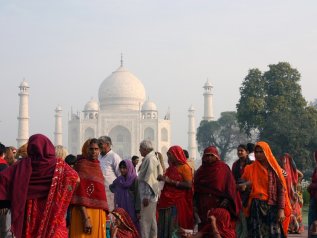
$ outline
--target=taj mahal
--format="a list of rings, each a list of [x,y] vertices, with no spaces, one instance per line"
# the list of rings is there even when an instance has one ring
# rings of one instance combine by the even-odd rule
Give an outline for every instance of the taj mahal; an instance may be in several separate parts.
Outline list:
[[[123,65],[123,60],[121,59],[120,67],[112,73],[101,82],[98,94],[98,101],[93,99],[87,102],[80,113],[71,113],[68,123],[68,147],[68,152],[75,155],[81,153],[81,147],[87,139],[107,135],[112,138],[113,150],[123,158],[129,158],[133,155],[139,155],[139,143],[144,139],[151,140],[155,150],[161,152],[164,156],[171,145],[172,126],[172,122],[168,111],[163,118],[159,118],[159,114],[155,103],[146,98],[146,91],[141,81]],[[18,147],[27,142],[29,135],[29,85],[25,80],[19,85],[20,91],[19,95],[20,99],[18,122],[18,135],[17,139]],[[197,155],[195,111],[194,106],[190,106],[188,110],[188,147],[187,149],[191,159],[195,159]],[[207,80],[204,86],[204,113],[203,120],[213,120],[212,84]],[[55,145],[63,145],[62,138],[63,133],[62,118],[62,106],[57,106],[55,112],[55,122],[54,141]]]

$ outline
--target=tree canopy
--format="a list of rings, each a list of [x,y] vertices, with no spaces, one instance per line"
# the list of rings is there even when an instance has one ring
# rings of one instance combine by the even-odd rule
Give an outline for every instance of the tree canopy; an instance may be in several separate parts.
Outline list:
[[[295,69],[291,67],[289,63],[281,62],[277,64],[269,65],[269,70],[263,73],[258,69],[251,69],[245,78],[240,89],[240,99],[237,105],[237,116],[240,128],[249,134],[251,130],[256,129],[259,131],[259,140],[267,141],[270,145],[274,153],[277,157],[287,152],[291,154],[301,169],[303,165],[310,166],[312,162],[311,157],[311,153],[316,147],[317,112],[314,107],[308,106],[301,92],[301,86],[299,85],[300,77],[300,73]]]
[[[230,111],[226,112],[222,112],[220,118],[216,121],[207,121],[205,120],[201,121],[200,125],[197,130],[197,136],[198,148],[201,153],[207,146],[214,145],[219,149],[220,156],[223,160],[227,160],[227,155],[241,143],[245,143],[247,139],[246,133],[241,133],[237,120],[237,116],[236,112]]]

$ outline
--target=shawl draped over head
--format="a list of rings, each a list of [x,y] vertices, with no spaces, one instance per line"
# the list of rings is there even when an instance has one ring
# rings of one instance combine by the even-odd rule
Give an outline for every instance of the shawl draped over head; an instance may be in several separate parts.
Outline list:
[[[214,155],[218,160],[222,160],[221,159],[219,155],[219,153],[216,147],[214,146],[210,146],[206,148],[205,149],[203,154],[203,158],[207,155],[213,154],[211,155]]]
[[[122,175],[117,178],[114,183],[116,183],[116,186],[119,185],[126,189],[130,187],[133,183],[135,179],[137,176],[136,172],[132,163],[131,160],[126,159],[126,160],[123,161],[125,162],[127,169],[127,174],[126,176],[122,176]]]
[[[172,154],[177,161],[181,164],[187,164],[187,160],[182,148],[181,147],[176,145],[177,146],[174,146],[170,147],[167,153],[168,153]]]
[[[13,165],[8,168],[0,174],[0,200],[11,200],[11,230],[17,238],[21,237],[22,232],[26,201],[32,199],[46,197],[50,189],[51,184],[57,160],[55,157],[55,149],[52,143],[46,136],[39,134],[35,134],[29,138],[27,150],[28,157]]]
[[[82,147],[82,155],[81,153],[82,158],[88,158],[88,154],[89,146],[91,139],[87,139],[89,140],[86,140]]]
[[[295,162],[291,156],[287,153],[281,158],[282,166],[282,167],[287,173],[287,177],[285,178],[286,182],[289,199],[291,200],[291,203],[295,203],[297,200],[297,198],[296,187],[299,181],[298,182],[298,177],[297,168]]]
[[[115,179],[113,183],[115,190],[114,194],[116,206],[120,207],[125,209],[131,217],[132,220],[136,223],[137,223],[137,218],[135,212],[135,207],[133,201],[129,192],[129,188],[133,185],[134,182],[137,177],[136,172],[133,165],[131,161],[132,160],[127,160],[127,159],[119,163],[124,163],[126,164],[127,172],[126,176],[122,176],[122,175]]]
[[[216,156],[217,160],[210,164],[203,163],[196,172],[194,182],[195,193],[215,197],[219,199],[228,199],[230,203],[229,204],[229,212],[233,218],[237,218],[241,209],[241,200],[239,195],[236,190],[236,183],[233,175],[228,165],[221,161],[219,154],[215,146],[210,146],[205,149],[203,156],[208,154],[212,154]]]
[[[91,208],[104,209],[108,214],[108,207],[105,189],[104,182],[104,178],[101,170],[99,160],[88,160],[87,158],[83,158],[78,160],[74,167],[78,174],[80,178],[80,182],[72,197],[71,204]]]
[[[119,226],[117,232],[116,237],[119,238],[140,238],[140,236],[128,213],[123,209],[121,208],[116,208],[111,212],[115,217],[115,218],[120,220],[121,223],[124,228],[123,228]]]
[[[252,182],[252,187],[251,192],[249,198],[248,206],[245,212],[246,212],[247,216],[250,212],[251,200],[255,198],[263,200],[268,200],[268,172],[266,168],[256,159],[255,162],[245,168],[244,174],[242,176],[243,179],[247,180]],[[264,153],[268,163],[273,170],[277,176],[283,187],[285,191],[285,205],[284,212],[286,218],[282,224],[283,228],[284,234],[288,234],[287,233],[288,226],[290,221],[291,209],[290,201],[288,195],[288,190],[284,176],[282,170],[274,156],[268,144],[263,141],[259,141],[261,142],[256,143],[256,147],[260,147]]]
[[[176,206],[177,210],[178,220],[178,225],[186,229],[193,229],[193,188],[187,189],[180,189],[172,185],[165,183],[162,191],[160,197],[158,204],[158,208],[167,208],[172,206]],[[191,167],[187,163],[185,155],[182,148],[179,146],[171,146],[167,153],[171,153],[178,162],[187,166],[189,171],[192,172]],[[165,176],[166,176],[175,181],[182,182],[184,177],[178,172],[177,165],[170,165],[166,171]]]
[[[236,236],[235,229],[235,225],[233,225],[231,220],[230,219],[230,214],[226,209],[222,208],[214,208],[216,209],[211,209],[209,213],[209,216],[213,216],[216,218],[216,222],[217,228],[222,238],[235,238]]]

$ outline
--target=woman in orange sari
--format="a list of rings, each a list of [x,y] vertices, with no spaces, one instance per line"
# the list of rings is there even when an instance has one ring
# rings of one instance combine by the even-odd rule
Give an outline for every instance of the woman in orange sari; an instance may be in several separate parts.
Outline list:
[[[252,164],[246,167],[242,177],[247,182],[239,187],[243,190],[247,186],[251,186],[251,192],[248,201],[248,205],[245,211],[248,223],[248,230],[250,237],[287,237],[289,221],[290,221],[291,209],[289,198],[288,198],[286,182],[283,175],[282,170],[271,151],[269,145],[265,142],[258,142],[255,147],[255,155],[256,161]]]
[[[19,238],[23,237],[28,238],[35,237],[44,238],[51,238],[56,237],[67,238],[68,236],[66,225],[65,215],[77,182],[78,182],[78,174],[63,161],[55,157],[55,150],[53,144],[45,135],[37,134],[30,137],[27,148],[28,157],[21,160],[0,173],[0,200],[9,200],[11,203],[11,230],[15,237]]]

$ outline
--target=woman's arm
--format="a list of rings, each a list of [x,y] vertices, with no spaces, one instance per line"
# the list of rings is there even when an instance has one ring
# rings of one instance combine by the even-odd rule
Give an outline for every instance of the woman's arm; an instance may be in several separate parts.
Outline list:
[[[92,230],[92,226],[90,218],[87,213],[86,207],[82,206],[79,207],[80,211],[83,224],[83,229],[84,233],[91,234]]]
[[[159,181],[164,181],[166,183],[176,187],[180,189],[191,189],[192,185],[192,182],[190,181],[178,181],[170,179],[168,176],[164,175],[159,175],[158,178]]]

